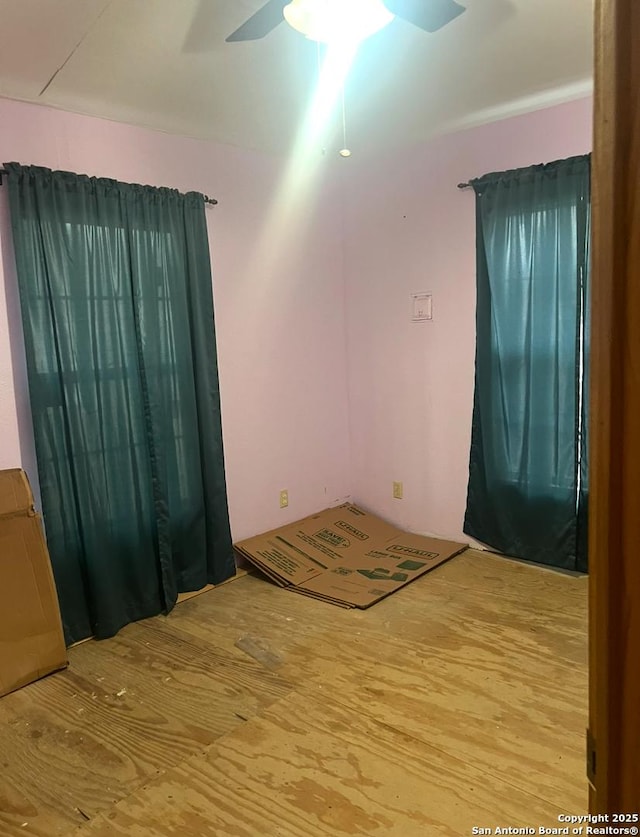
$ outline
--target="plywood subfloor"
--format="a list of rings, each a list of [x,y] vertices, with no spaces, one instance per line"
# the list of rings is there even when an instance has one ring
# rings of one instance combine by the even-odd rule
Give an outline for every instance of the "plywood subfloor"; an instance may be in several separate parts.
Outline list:
[[[258,576],[248,576],[182,604],[172,614],[129,626],[112,640],[88,643],[71,650],[71,668],[0,700],[0,834],[104,836],[295,835],[469,835],[473,827],[557,825],[558,813],[586,814],[587,794],[584,773],[584,732],[586,724],[586,581],[470,550],[366,611],[347,611],[278,589]]]

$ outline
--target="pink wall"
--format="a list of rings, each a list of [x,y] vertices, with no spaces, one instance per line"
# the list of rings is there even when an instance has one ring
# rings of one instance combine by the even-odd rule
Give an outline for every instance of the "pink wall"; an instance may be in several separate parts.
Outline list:
[[[487,172],[528,165],[588,152],[591,148],[591,100],[585,99],[438,139],[418,149],[372,160],[359,160],[355,152],[344,183],[345,197],[344,233],[351,432],[354,498],[375,512],[414,531],[461,538],[466,496],[473,390],[475,338],[475,220],[473,191],[456,189],[456,184]],[[411,323],[410,293],[432,292],[434,317],[430,323]],[[404,500],[392,499],[392,481],[404,483]]]
[[[142,183],[203,191],[218,198],[220,206],[207,208],[211,243],[227,480],[233,534],[236,540],[306,515],[346,497],[350,491],[350,473],[340,217],[330,188],[319,195],[305,191],[293,225],[284,224],[287,234],[275,240],[268,221],[272,216],[272,202],[282,175],[274,159],[254,153],[6,100],[0,100],[0,162],[16,161]],[[0,191],[0,468],[24,466],[35,482],[33,449],[18,303],[4,186]],[[289,509],[279,510],[279,490],[289,489]]]
[[[276,160],[259,154],[0,99],[0,162],[14,160],[126,180],[204,191],[220,199],[220,206],[209,209],[227,476],[233,535],[238,539],[297,518],[351,495],[368,508],[414,531],[461,537],[466,491],[474,371],[475,241],[473,192],[456,190],[457,182],[491,171],[541,162],[588,151],[591,146],[591,102],[586,99],[435,140],[420,148],[373,160],[355,150],[349,161],[340,161],[342,201],[330,171],[319,172],[321,191],[303,191],[287,216],[275,215],[273,208],[283,177]],[[6,207],[6,189],[0,189],[0,379],[0,468],[23,465],[33,477],[34,463],[17,298]],[[433,292],[434,321],[410,323],[410,293]],[[404,482],[404,500],[391,499],[393,480]],[[290,509],[278,509],[279,489],[289,489]]]

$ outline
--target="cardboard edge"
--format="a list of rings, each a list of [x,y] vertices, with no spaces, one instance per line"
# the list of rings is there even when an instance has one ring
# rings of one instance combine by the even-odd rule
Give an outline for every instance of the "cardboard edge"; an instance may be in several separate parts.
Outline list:
[[[38,544],[37,564],[30,557],[36,553],[27,552],[31,559],[22,562],[21,571],[29,574],[39,599],[38,603],[42,614],[44,614],[43,601],[47,606],[47,616],[51,615],[52,621],[47,620],[47,628],[32,635],[15,637],[17,642],[36,637],[41,644],[46,643],[47,655],[34,654],[34,661],[29,674],[18,674],[17,679],[7,676],[0,690],[0,696],[4,696],[36,682],[49,675],[67,668],[69,664],[68,650],[65,643],[58,595],[45,536],[43,523],[33,504],[33,497],[26,473],[20,469],[10,469],[13,479],[18,476],[20,484],[20,491],[25,490],[25,500],[30,501],[30,506],[0,516],[0,524],[4,521],[19,521],[29,526],[28,533],[23,535],[25,544],[30,544],[33,536],[33,544]]]
[[[277,575],[254,556],[251,556],[239,550],[242,556],[250,565],[268,578],[279,587],[286,589],[296,585],[291,582],[287,582],[284,578]]]
[[[0,705],[3,698],[22,689],[30,685],[34,685],[40,681],[56,673],[66,670],[69,666],[69,661],[67,657],[64,663],[59,663],[50,665],[38,670],[36,675],[28,676],[21,678],[6,691],[0,693]]]
[[[327,596],[323,596],[314,592],[303,589],[303,588],[293,586],[287,589],[291,591],[315,600],[321,602],[327,603],[338,606],[344,609],[351,610],[358,608],[358,606],[350,603]]]
[[[12,478],[17,478],[21,488],[24,492],[25,496],[25,503],[24,505],[9,512],[0,512],[0,519],[7,519],[24,516],[36,517],[35,500],[26,472],[23,469],[17,468],[2,470],[2,474],[9,474]]]

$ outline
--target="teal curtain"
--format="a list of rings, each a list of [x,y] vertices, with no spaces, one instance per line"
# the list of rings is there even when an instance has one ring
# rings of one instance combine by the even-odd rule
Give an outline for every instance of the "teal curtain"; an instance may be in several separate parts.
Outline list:
[[[476,195],[477,241],[477,335],[475,391],[467,504],[464,531],[477,540],[511,556],[568,569],[586,571],[586,544],[588,481],[587,443],[588,287],[590,203],[590,158],[583,156],[539,166],[487,175],[472,182]]]
[[[225,485],[209,250],[203,196],[7,163],[10,207],[23,321],[32,412],[45,527],[68,643],[93,635],[99,638],[111,636],[128,622],[171,610],[179,593],[222,581],[234,573]]]

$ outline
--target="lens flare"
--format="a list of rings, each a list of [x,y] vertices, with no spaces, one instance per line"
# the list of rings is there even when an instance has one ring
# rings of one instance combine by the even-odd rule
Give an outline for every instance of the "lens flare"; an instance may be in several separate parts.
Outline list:
[[[334,116],[345,82],[358,50],[358,42],[328,44],[320,69],[318,82],[309,106],[298,131],[278,185],[248,269],[255,276],[254,270],[266,277],[281,269],[287,260],[293,257],[293,242],[303,240],[307,223],[312,218],[316,200],[318,175],[327,164],[327,158],[323,153],[328,134],[335,126]]]

